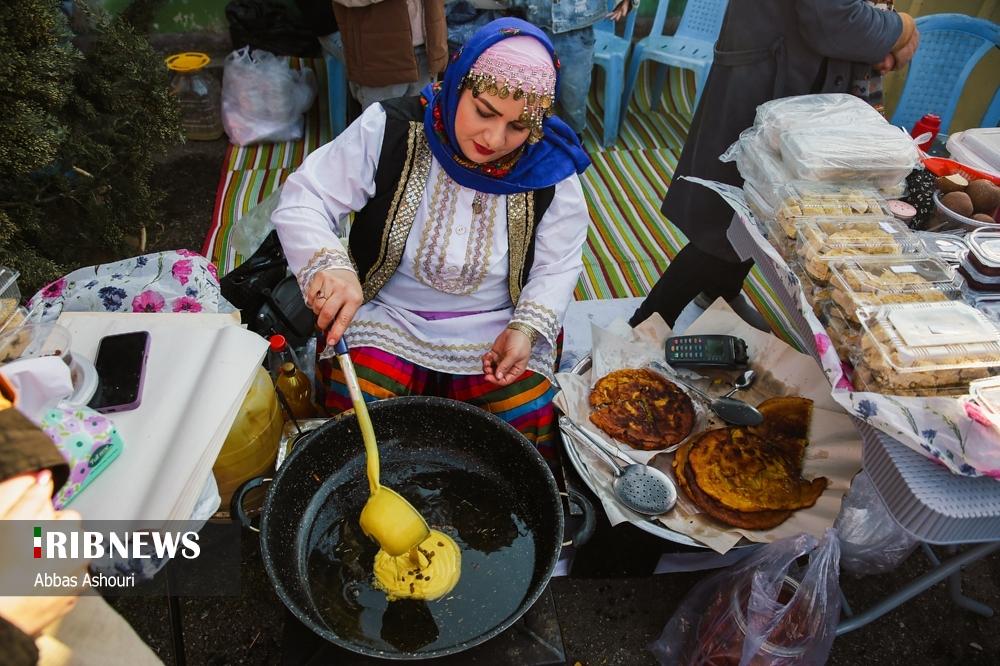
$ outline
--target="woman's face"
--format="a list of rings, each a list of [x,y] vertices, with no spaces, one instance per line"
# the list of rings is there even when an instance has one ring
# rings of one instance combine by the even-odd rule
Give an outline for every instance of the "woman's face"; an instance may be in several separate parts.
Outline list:
[[[504,99],[484,92],[474,97],[470,89],[464,89],[457,106],[455,121],[455,135],[462,153],[470,160],[479,164],[496,161],[508,155],[525,143],[529,135],[529,127],[520,119],[525,106],[525,99],[515,100],[510,96]]]

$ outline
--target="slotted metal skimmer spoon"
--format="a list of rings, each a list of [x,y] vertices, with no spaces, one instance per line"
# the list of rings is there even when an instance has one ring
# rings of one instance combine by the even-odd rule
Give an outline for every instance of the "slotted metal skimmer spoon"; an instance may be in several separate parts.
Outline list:
[[[643,515],[660,515],[673,508],[677,500],[677,491],[673,482],[666,474],[651,466],[630,461],[623,465],[618,462],[619,453],[609,451],[604,443],[594,438],[563,415],[559,421],[561,427],[568,432],[579,442],[584,442],[600,457],[612,467],[615,478],[611,484],[616,497],[628,508]]]

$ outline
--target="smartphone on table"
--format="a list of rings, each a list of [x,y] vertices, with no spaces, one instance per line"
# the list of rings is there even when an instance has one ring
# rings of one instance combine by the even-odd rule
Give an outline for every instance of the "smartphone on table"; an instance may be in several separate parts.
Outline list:
[[[98,375],[98,387],[88,406],[102,413],[121,412],[136,409],[141,402],[144,375],[149,349],[149,334],[146,330],[105,336],[100,341],[94,365]]]

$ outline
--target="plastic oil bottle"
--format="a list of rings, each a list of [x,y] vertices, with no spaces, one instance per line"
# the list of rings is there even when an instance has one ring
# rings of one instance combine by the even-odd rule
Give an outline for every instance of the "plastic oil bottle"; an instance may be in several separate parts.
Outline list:
[[[238,486],[248,479],[266,474],[272,469],[276,459],[284,421],[269,374],[262,366],[258,371],[242,404],[213,468],[224,507],[228,507],[231,496]]]
[[[191,140],[214,140],[220,138],[224,131],[221,115],[221,86],[215,77],[204,69],[211,61],[207,54],[195,52],[186,52],[166,57],[166,64],[172,73],[170,90],[177,100],[182,114],[182,124],[187,138]]]
[[[269,340],[270,344],[268,362],[276,390],[283,396],[292,415],[297,419],[310,418],[316,415],[316,410],[311,401],[311,382],[298,366],[294,354],[283,335],[274,335]]]

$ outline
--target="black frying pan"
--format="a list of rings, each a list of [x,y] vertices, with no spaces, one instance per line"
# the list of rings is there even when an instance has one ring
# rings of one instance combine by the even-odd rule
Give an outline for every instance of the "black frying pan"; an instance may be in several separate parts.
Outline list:
[[[381,456],[381,482],[404,495],[433,526],[453,536],[463,549],[462,576],[453,592],[440,601],[386,601],[384,594],[371,587],[371,562],[377,547],[361,533],[357,520],[368,493],[362,438],[352,412],[335,418],[301,438],[268,489],[260,526],[261,551],[266,569],[281,600],[305,625],[330,642],[363,655],[393,659],[431,658],[455,653],[479,644],[501,633],[529,609],[545,588],[559,555],[563,534],[563,514],[555,481],[543,459],[520,433],[495,416],[466,403],[435,397],[404,397],[369,404]],[[239,506],[245,493],[264,482],[259,479],[246,483],[233,497],[234,512],[246,522]]]

